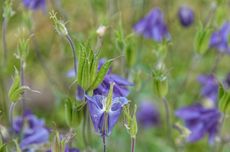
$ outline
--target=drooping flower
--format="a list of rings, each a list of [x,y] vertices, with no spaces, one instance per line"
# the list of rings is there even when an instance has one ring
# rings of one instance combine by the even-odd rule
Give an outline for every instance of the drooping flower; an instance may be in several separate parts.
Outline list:
[[[223,84],[226,89],[229,89],[230,87],[230,74],[229,72],[224,80]]]
[[[13,122],[12,128],[15,133],[20,136],[20,141],[19,139],[21,149],[23,150],[30,149],[33,145],[37,145],[46,143],[48,141],[49,137],[49,132],[47,128],[46,129],[45,124],[43,120],[39,119],[34,115],[30,112],[26,111],[23,116],[19,117],[16,117]]]
[[[112,69],[111,67],[106,75],[105,75],[104,79],[100,85],[93,91],[94,93],[94,95],[101,95],[105,96],[107,95],[109,91],[110,83],[115,83],[113,91],[113,97],[124,97],[128,96],[129,92],[128,86],[133,86],[133,83],[130,82],[124,78],[118,75],[114,74],[111,73]],[[84,91],[79,85],[77,88],[76,95],[77,99],[82,99],[83,97]],[[102,66],[105,62],[105,59],[101,59],[99,62],[98,67],[98,72]],[[74,77],[74,71],[72,70],[70,70],[67,74],[68,77]]]
[[[110,135],[113,128],[117,122],[122,111],[122,107],[128,103],[128,100],[124,97],[116,97],[112,99],[112,102],[108,112],[106,110],[106,103],[107,97],[100,95],[95,95],[91,97],[90,96],[86,96],[88,108],[89,108],[90,115],[93,122],[94,127],[96,132],[103,136],[107,136]],[[104,128],[104,124],[106,124],[107,128]],[[105,120],[105,115],[107,116]]]
[[[146,101],[142,101],[140,105],[137,112],[137,120],[139,125],[145,128],[153,127],[158,125],[160,122],[160,118],[158,110],[157,110],[152,102]]]
[[[178,17],[180,22],[182,26],[187,27],[189,27],[191,24],[192,26],[192,24],[194,20],[194,13],[192,9],[186,6],[181,6],[178,12]]]
[[[25,7],[29,9],[35,10],[40,9],[45,9],[46,5],[46,0],[22,0]]]
[[[210,74],[212,75],[202,75],[198,77],[198,80],[202,86],[201,90],[201,94],[203,97],[208,99],[214,103],[216,103],[218,94],[218,82],[214,75]]]
[[[199,104],[195,104],[197,105],[194,105],[182,108],[176,111],[176,116],[182,119],[185,123],[185,125],[191,132],[187,139],[188,142],[193,142],[197,141],[201,139],[207,134],[209,135],[209,143],[213,145],[214,141],[216,135],[218,131],[219,123],[221,115],[219,111],[215,108],[210,108],[212,109],[205,108],[201,105]]]
[[[213,33],[211,36],[209,44],[210,47],[213,48],[217,49],[220,53],[230,53],[230,48],[228,42],[229,42],[230,26],[230,22],[225,22],[220,29],[214,32]]]
[[[80,152],[80,150],[76,148],[71,148],[67,145],[66,147],[65,145],[65,151],[63,152]],[[47,152],[52,152],[52,150],[48,150]]]
[[[160,42],[164,39],[168,40],[170,39],[170,35],[168,31],[168,29],[164,20],[164,15],[159,8],[154,8],[142,19],[136,24],[135,24],[133,28],[135,32],[139,34],[144,36],[146,38],[152,39],[158,42]]]

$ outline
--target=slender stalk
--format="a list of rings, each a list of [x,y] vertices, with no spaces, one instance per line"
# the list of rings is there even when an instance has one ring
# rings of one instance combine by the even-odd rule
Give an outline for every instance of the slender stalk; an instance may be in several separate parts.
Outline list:
[[[17,103],[12,102],[10,106],[9,113],[9,120],[12,127],[13,124],[13,116],[14,108],[16,104]]]
[[[210,73],[214,74],[216,71],[220,62],[222,57],[222,53],[218,53],[218,55],[216,55],[215,61],[213,65]]]
[[[87,146],[88,144],[88,142],[86,138],[86,122],[87,116],[86,118],[87,114],[87,109],[86,111],[87,107],[85,107],[83,113],[84,111],[84,116],[85,116],[83,120],[82,134],[84,144]]]
[[[107,125],[106,121],[107,123],[107,118],[108,116],[106,112],[104,114],[104,119],[102,131],[102,135],[103,147],[103,152],[106,152],[106,133]]]
[[[132,137],[131,140],[131,152],[135,152],[135,147],[136,139]]]
[[[24,86],[24,71],[25,63],[23,59],[21,59],[20,62],[20,72],[21,86]],[[24,113],[25,107],[25,95],[23,91],[21,99],[22,105],[22,110]]]
[[[7,62],[7,55],[8,57],[7,53],[8,55],[7,45],[6,38],[7,24],[7,19],[5,18],[3,18],[2,27],[2,38],[3,52],[3,65],[5,66]]]
[[[106,139],[105,135],[102,135],[103,145],[103,152],[106,152]]]
[[[73,55],[74,61],[74,66],[75,76],[77,76],[77,64],[76,51],[75,46],[69,34],[67,35],[66,36],[66,37],[71,47]]]

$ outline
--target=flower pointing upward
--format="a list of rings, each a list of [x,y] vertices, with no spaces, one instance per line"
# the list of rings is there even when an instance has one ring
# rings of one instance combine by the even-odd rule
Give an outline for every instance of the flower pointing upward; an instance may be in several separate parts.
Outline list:
[[[110,135],[113,128],[118,120],[122,110],[122,107],[128,103],[128,100],[124,97],[118,97],[112,98],[114,82],[110,85],[110,89],[107,97],[106,97],[102,95],[95,95],[91,97],[86,95],[87,102],[89,109],[90,115],[93,122],[94,127],[96,132],[103,136],[107,136]]]

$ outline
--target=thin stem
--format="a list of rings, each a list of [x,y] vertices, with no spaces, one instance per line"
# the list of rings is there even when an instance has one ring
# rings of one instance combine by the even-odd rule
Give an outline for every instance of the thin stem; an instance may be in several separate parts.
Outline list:
[[[135,138],[132,137],[131,140],[131,152],[135,152],[135,142],[136,142]]]
[[[102,135],[103,145],[103,152],[106,152],[106,135],[107,125],[106,121],[107,123],[107,118],[108,116],[106,112],[104,114],[104,119],[102,131]]]
[[[13,116],[14,108],[16,104],[17,103],[12,102],[10,106],[9,113],[9,118],[11,126],[13,125]]]
[[[2,29],[2,38],[3,52],[4,50],[3,55],[4,53],[3,58],[3,64],[6,65],[7,61],[7,51],[8,53],[7,46],[6,38],[7,24],[7,19],[5,18],[3,18]]]
[[[222,53],[218,53],[218,54],[215,59],[215,61],[212,67],[211,72],[213,75],[215,73],[217,69],[222,57]]]
[[[104,135],[102,135],[103,145],[103,152],[106,152],[106,136]]]
[[[170,112],[168,103],[166,98],[164,96],[162,99],[164,106],[166,114],[166,119],[167,133],[167,137],[170,141],[171,143],[172,139],[171,134],[171,129],[170,116]]]
[[[82,131],[83,141],[86,146],[88,145],[88,142],[86,138],[86,122],[87,116],[86,118],[87,114],[87,109],[86,111],[87,107],[85,105],[84,112],[83,110],[85,118],[83,120],[83,124]]]
[[[69,34],[66,36],[66,37],[71,47],[73,55],[74,61],[74,66],[75,76],[77,76],[77,65],[76,52],[75,46]]]
[[[20,62],[20,72],[21,86],[24,86],[24,69],[25,63],[23,59],[21,59]],[[22,105],[22,110],[24,113],[25,107],[25,95],[23,91],[21,99]]]

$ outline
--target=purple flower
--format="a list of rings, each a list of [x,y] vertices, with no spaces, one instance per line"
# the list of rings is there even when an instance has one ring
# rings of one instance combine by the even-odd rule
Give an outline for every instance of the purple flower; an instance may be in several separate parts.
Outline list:
[[[115,74],[111,74],[111,69],[112,71],[111,67],[108,72],[104,78],[104,79],[100,85],[94,90],[94,95],[101,95],[106,96],[108,94],[110,86],[110,84],[114,82],[115,84],[113,90],[113,97],[124,97],[128,96],[129,93],[128,86],[132,86],[133,84],[120,76]],[[98,69],[98,71],[105,62],[104,58],[103,60],[102,58],[99,63]]]
[[[219,122],[221,115],[219,111],[215,108],[210,109],[206,109],[199,104],[195,104],[197,105],[194,105],[182,108],[176,111],[176,116],[182,119],[185,123],[185,125],[191,132],[187,139],[188,142],[193,142],[197,141],[201,139],[207,134],[209,135],[209,143],[212,144],[214,143],[214,140],[217,133],[218,132]]]
[[[112,103],[108,113],[107,111],[106,113],[106,99],[108,99],[104,96],[99,95],[95,95],[91,97],[90,96],[86,96],[87,101],[88,101],[87,103],[92,121],[96,132],[103,136],[107,135],[106,136],[110,135],[113,128],[118,120],[121,113],[122,109],[123,106],[128,103],[128,100],[124,97],[116,97],[112,99]],[[105,123],[105,115],[107,115],[107,117],[106,121]],[[106,123],[106,124],[107,128],[104,128],[104,124],[105,124]]]
[[[187,27],[188,27],[193,23],[194,19],[194,13],[192,9],[186,6],[181,6],[178,12],[178,17],[180,22],[182,26]]]
[[[198,80],[202,86],[201,91],[201,95],[204,97],[209,99],[215,103],[216,103],[218,94],[218,82],[214,75],[210,74],[212,75],[202,75],[198,77]]]
[[[118,75],[114,74],[111,73],[112,69],[111,67],[105,76],[104,79],[100,85],[93,91],[94,93],[94,95],[100,95],[107,96],[107,95],[109,91],[110,84],[113,82],[115,83],[113,91],[113,97],[124,97],[128,96],[129,93],[128,86],[133,86],[133,83],[130,82],[124,78]],[[76,97],[78,100],[83,99],[84,95],[84,89],[79,86],[78,85],[76,93]],[[99,62],[98,67],[98,72],[102,66],[105,62],[106,61],[105,59],[101,59]],[[70,70],[67,74],[68,77],[74,77],[74,75],[73,70]]]
[[[228,73],[223,83],[225,88],[228,89],[230,88],[230,73]]]
[[[216,49],[221,53],[230,53],[230,50],[228,42],[229,42],[230,27],[230,23],[229,22],[225,22],[220,29],[214,32],[213,33],[210,39],[209,46]]]
[[[66,145],[65,150],[64,152],[80,152],[80,150],[76,148],[70,148],[68,145],[67,147]],[[48,150],[47,152],[52,152],[52,150]]]
[[[13,123],[12,128],[15,133],[21,137],[20,140],[20,146],[22,150],[24,150],[30,148],[32,145],[37,144],[42,144],[48,141],[49,137],[49,132],[47,128],[45,126],[44,121],[39,119],[34,115],[28,111],[24,113],[25,114],[21,117],[18,117],[14,119]]]
[[[25,7],[29,9],[35,10],[40,9],[45,9],[46,5],[46,0],[22,0]]]
[[[159,114],[158,110],[157,110],[152,102],[144,101],[143,103],[142,101],[138,109],[137,114],[137,120],[139,124],[145,128],[147,128],[155,126],[159,124],[160,120]]]
[[[160,42],[164,39],[170,40],[170,35],[168,31],[168,29],[164,20],[164,16],[160,9],[158,8],[154,8],[156,9],[153,9],[142,19],[136,24],[135,24],[133,28],[135,32],[139,34],[144,36],[146,38],[152,39],[158,42]]]

